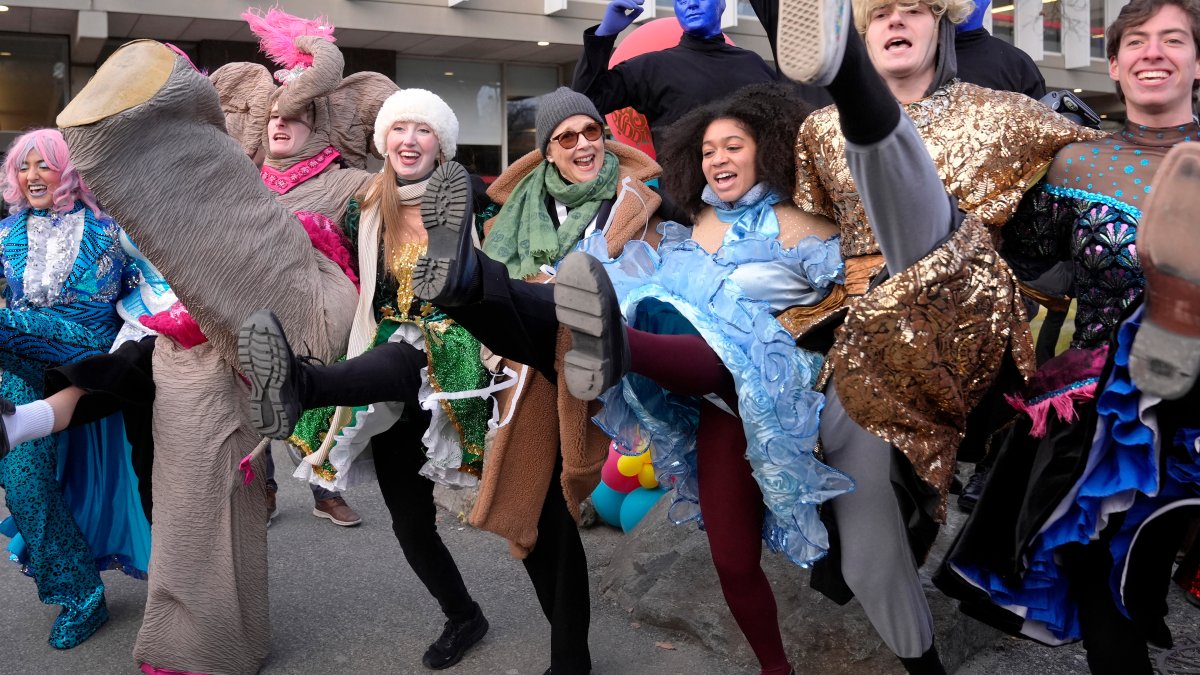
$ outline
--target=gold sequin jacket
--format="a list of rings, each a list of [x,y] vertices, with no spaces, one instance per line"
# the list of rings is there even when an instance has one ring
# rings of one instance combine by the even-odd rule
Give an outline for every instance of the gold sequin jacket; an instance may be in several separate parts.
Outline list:
[[[942,521],[957,448],[964,435],[967,416],[994,380],[1006,353],[1010,352],[1023,375],[1033,374],[1032,350],[1025,313],[1017,293],[1015,276],[993,248],[995,231],[1012,215],[1026,190],[1037,182],[1059,149],[1069,143],[1099,137],[1102,133],[1078,126],[1029,97],[954,81],[904,108],[921,135],[948,190],[969,215],[948,240],[910,268],[861,295],[851,293],[850,309],[827,363],[848,413],[858,424],[897,447],[907,457],[920,477],[942,495],[933,517]],[[810,116],[801,128],[796,147],[799,170],[794,199],[799,207],[831,217],[841,228],[843,254],[849,271],[859,259],[872,277],[884,265],[849,170],[836,108],[828,107]]]
[[[921,136],[949,193],[957,198],[959,209],[976,215],[988,226],[998,227],[1012,215],[1026,190],[1039,180],[1058,150],[1069,143],[1100,138],[1104,133],[1079,126],[1044,105],[1019,93],[992,90],[959,81],[952,81],[924,99],[903,106]],[[801,209],[832,218],[841,228],[843,258],[880,253],[845,158],[845,143],[835,106],[829,106],[811,114],[801,127],[796,144],[797,174],[794,201]]]

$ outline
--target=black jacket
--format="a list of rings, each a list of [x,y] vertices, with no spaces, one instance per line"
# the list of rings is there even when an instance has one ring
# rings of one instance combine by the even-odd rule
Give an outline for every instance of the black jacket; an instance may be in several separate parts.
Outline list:
[[[1041,99],[1045,94],[1045,81],[1031,57],[1025,52],[1010,44],[989,34],[984,28],[957,33],[955,44],[958,78],[966,82],[994,89],[1022,93],[1035,99]]]
[[[691,110],[729,95],[745,85],[778,80],[776,72],[754,52],[724,43],[724,35],[708,39],[702,39],[685,33],[677,46],[640,55],[608,68],[616,36],[595,36],[596,26],[584,32],[584,50],[575,70],[572,88],[588,96],[603,115],[626,107],[634,107],[647,118],[656,145],[663,129]]]

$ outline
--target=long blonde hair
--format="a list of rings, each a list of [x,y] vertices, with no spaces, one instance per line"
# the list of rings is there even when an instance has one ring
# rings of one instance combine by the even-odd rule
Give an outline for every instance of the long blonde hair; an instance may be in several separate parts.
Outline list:
[[[390,161],[385,160],[383,170],[374,177],[360,199],[363,214],[376,207],[382,224],[380,238],[382,240],[386,273],[394,276],[392,269],[391,262],[400,249],[403,243],[400,224],[403,220],[403,208],[420,208],[404,205],[397,189],[397,175]]]

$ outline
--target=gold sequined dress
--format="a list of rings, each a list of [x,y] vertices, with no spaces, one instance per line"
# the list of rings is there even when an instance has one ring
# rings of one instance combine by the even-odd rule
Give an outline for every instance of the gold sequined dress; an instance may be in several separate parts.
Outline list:
[[[826,364],[837,376],[838,393],[851,419],[904,452],[920,478],[941,494],[934,518],[944,520],[946,497],[953,474],[956,449],[963,436],[967,416],[994,380],[1007,351],[1024,374],[1032,373],[1032,350],[1025,316],[1011,271],[994,250],[994,232],[1015,210],[1027,188],[1035,184],[1061,146],[1102,135],[1072,123],[1040,103],[1022,95],[951,81],[926,98],[903,106],[930,153],[940,177],[968,217],[944,243],[913,266],[867,291],[870,280],[885,266],[849,170],[837,109],[831,106],[812,114],[803,124],[796,143],[798,174],[794,200],[800,208],[835,219],[842,231],[842,254],[846,260],[849,312]]]

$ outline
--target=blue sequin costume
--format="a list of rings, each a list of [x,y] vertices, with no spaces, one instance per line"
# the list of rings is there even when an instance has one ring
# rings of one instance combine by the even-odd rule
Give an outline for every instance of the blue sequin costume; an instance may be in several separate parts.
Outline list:
[[[772,550],[784,552],[795,564],[806,566],[826,555],[829,537],[818,516],[818,505],[854,488],[850,477],[821,463],[814,454],[824,396],[813,389],[823,360],[822,355],[799,348],[774,315],[790,306],[817,303],[844,277],[837,236],[825,241],[811,235],[787,250],[778,243],[779,223],[771,206],[782,199],[760,184],[735,204],[720,204],[707,188],[706,198],[722,221],[730,224],[721,248],[712,255],[689,238],[690,230],[674,222],[660,225],[664,238],[655,252],[643,240],[629,242],[616,260],[608,260],[602,238],[592,235],[579,246],[604,262],[630,327],[661,333],[699,333],[732,374],[747,445],[746,455],[767,507],[762,538]],[[593,419],[625,448],[637,448],[637,438],[651,439],[653,464],[659,481],[675,490],[669,516],[676,524],[700,520],[695,454],[699,399],[671,393],[642,375],[630,374],[600,397],[604,409]]]
[[[115,565],[142,575],[148,562],[149,529],[139,503],[120,418],[110,418],[99,423],[17,445],[0,463],[0,480],[11,517],[0,525],[0,532],[14,538],[8,548],[37,584],[41,601],[64,606],[50,633],[51,646],[69,648],[89,637],[108,616],[98,569]],[[0,272],[8,283],[4,291],[5,308],[0,309],[0,396],[22,405],[42,397],[45,369],[107,352],[122,322],[113,305],[120,294],[138,283],[138,274],[121,249],[117,224],[77,203],[69,214],[25,209],[0,222]]]
[[[1037,510],[1022,514],[1016,541],[1021,550],[1005,553],[1022,567],[1015,576],[1010,564],[993,564],[973,550],[951,554],[954,572],[991,597],[991,602],[1019,617],[1013,624],[1024,634],[1052,645],[1080,638],[1078,608],[1068,593],[1068,582],[1058,554],[1065,545],[1093,542],[1115,514],[1124,514],[1118,531],[1106,533],[1114,562],[1111,582],[1118,607],[1122,608],[1121,579],[1133,534],[1157,509],[1177,499],[1200,497],[1200,455],[1179,437],[1156,440],[1155,405],[1159,402],[1137,390],[1128,373],[1128,351],[1140,321],[1140,309],[1122,324],[1121,317],[1140,298],[1145,282],[1137,252],[1137,228],[1157,170],[1169,149],[1178,143],[1200,139],[1200,126],[1193,124],[1160,129],[1129,124],[1121,131],[1095,142],[1070,144],[1059,152],[1045,179],[1033,190],[1004,231],[1004,254],[1017,267],[1024,267],[1027,279],[1059,260],[1071,260],[1074,268],[1073,294],[1077,299],[1076,329],[1070,350],[1043,365],[1034,381],[1053,382],[1057,390],[1025,392],[1027,407],[1049,418],[1046,439],[1065,439],[1038,447],[1038,439],[1016,439],[1000,455],[997,466],[1003,471],[1004,454],[1053,457],[1060,468],[1065,460],[1074,468],[1048,470],[1049,477],[1032,476],[1022,491],[1064,495],[1052,511],[1037,517]],[[1071,397],[1078,417],[1053,419],[1046,397]],[[964,536],[988,525],[973,518]],[[1079,393],[1079,388],[1098,381],[1094,396]],[[1017,485],[988,487],[987,496]]]

